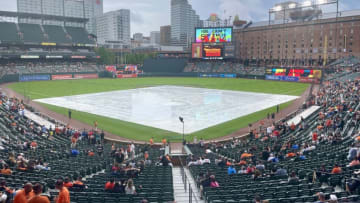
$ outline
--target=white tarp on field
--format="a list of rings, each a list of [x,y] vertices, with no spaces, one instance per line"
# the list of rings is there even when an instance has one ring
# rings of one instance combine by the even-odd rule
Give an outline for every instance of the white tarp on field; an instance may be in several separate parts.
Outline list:
[[[179,116],[183,117],[185,122],[185,133],[191,133],[222,123],[283,103],[296,99],[296,96],[280,95],[257,93],[199,88],[176,86],[158,86],[153,87],[116,91],[51,98],[34,100],[36,101],[49,104],[112,118],[180,133],[182,133],[182,123],[178,120]]]

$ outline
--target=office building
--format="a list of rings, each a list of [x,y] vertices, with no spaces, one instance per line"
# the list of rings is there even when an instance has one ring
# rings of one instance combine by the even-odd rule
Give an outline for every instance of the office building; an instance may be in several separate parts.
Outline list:
[[[130,45],[131,40],[130,33],[130,10],[126,9],[120,9],[120,10],[108,12],[96,18],[97,26],[97,31],[98,43],[101,44],[107,44],[110,42],[115,42],[118,44],[126,45]]]
[[[171,44],[171,26],[169,25],[165,26],[161,26],[160,29],[160,44],[163,46],[170,46]]]
[[[198,27],[200,24],[200,18],[192,7],[187,0],[171,0],[171,44],[175,46],[182,46],[188,48],[194,40],[195,36],[195,27]]]
[[[150,33],[150,44],[155,45],[159,45],[160,43],[160,31],[153,31],[151,32]]]

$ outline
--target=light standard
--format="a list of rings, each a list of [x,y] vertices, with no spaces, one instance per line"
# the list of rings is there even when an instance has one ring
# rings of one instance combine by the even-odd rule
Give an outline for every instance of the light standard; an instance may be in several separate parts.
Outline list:
[[[183,145],[185,145],[185,141],[184,128],[184,121],[183,117],[179,116],[179,120],[183,125]]]

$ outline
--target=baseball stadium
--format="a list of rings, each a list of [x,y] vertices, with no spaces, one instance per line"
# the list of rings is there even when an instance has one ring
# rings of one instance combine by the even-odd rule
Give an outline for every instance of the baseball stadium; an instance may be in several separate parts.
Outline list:
[[[43,11],[39,13],[22,10],[26,3],[35,8],[36,0],[17,0],[18,12],[0,11],[0,203],[56,203],[179,202],[213,203],[254,202],[360,202],[360,196],[360,29],[360,10],[339,10],[339,0],[290,1],[279,3],[269,10],[269,20],[261,22],[243,21],[237,16],[232,20],[221,21],[215,13],[207,20],[192,26],[184,46],[154,46],[142,47],[142,43],[131,38],[131,45],[119,45],[119,41],[102,41],[102,21],[106,14],[93,19],[85,15],[87,11],[103,4],[103,0],[59,0],[61,15],[45,12],[48,1],[37,0]],[[171,11],[189,5],[187,0],[171,0]],[[84,16],[70,16],[70,8],[76,9],[78,5],[82,8]],[[322,6],[334,6],[337,12],[327,12]],[[167,33],[159,32],[159,38],[166,40]],[[123,9],[115,15],[126,13]]]

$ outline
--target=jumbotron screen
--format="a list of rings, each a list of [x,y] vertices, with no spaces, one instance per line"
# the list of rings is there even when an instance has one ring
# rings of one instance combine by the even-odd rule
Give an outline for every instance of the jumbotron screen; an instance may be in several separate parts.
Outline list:
[[[196,28],[195,32],[196,34],[196,43],[214,43],[227,42],[231,42],[232,40],[232,28],[230,27],[226,27],[228,28]]]
[[[203,45],[203,57],[208,58],[222,58],[223,56],[223,51],[224,47],[223,44],[219,44],[213,45],[214,44]]]

